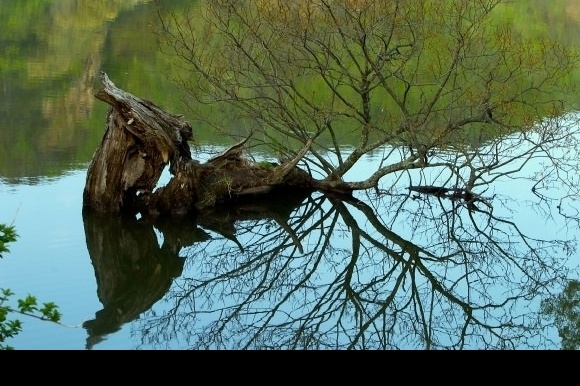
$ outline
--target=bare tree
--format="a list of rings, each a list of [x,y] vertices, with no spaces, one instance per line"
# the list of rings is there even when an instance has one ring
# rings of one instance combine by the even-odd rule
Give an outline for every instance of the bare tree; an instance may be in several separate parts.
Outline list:
[[[188,348],[417,348],[432,349],[557,347],[553,336],[544,332],[553,327],[538,315],[544,298],[544,312],[558,315],[553,295],[564,288],[570,276],[566,258],[575,253],[580,218],[577,203],[579,182],[579,118],[569,100],[577,95],[566,80],[579,61],[578,54],[550,41],[528,41],[493,17],[502,0],[394,1],[348,0],[274,1],[211,0],[198,2],[186,12],[160,11],[162,44],[182,67],[179,80],[194,118],[233,138],[231,148],[204,164],[193,162],[188,144],[193,129],[176,116],[160,114],[154,105],[121,92],[104,77],[105,89],[98,95],[114,107],[108,118],[110,137],[119,139],[98,150],[89,173],[85,198],[88,203],[107,208],[124,200],[155,210],[182,213],[197,205],[196,225],[224,236],[220,239],[200,238],[202,245],[175,233],[162,248],[172,260],[186,246],[190,274],[179,279],[164,297],[175,306],[143,316],[143,340],[162,345],[180,336]],[[562,218],[572,237],[557,239],[534,234],[507,215],[513,192],[496,192],[494,183],[511,179],[536,198],[529,204],[546,219]],[[260,205],[215,205],[244,196],[271,195],[273,186],[297,187],[303,185],[325,194],[281,195],[295,206],[281,215]],[[161,169],[170,162],[173,178],[165,188],[153,193]],[[124,165],[113,170],[105,168],[113,144]],[[266,165],[241,158],[244,150],[266,155]],[[159,133],[145,122],[152,112],[164,123]],[[151,304],[127,299],[128,309],[140,311]],[[160,291],[147,295],[147,286],[140,288],[140,299],[159,299]],[[366,156],[374,157],[370,171],[357,169]],[[112,265],[97,247],[98,267]],[[234,131],[223,119],[241,122]],[[114,182],[113,194],[107,197],[109,179]],[[213,185],[213,196],[199,190]],[[91,227],[94,241],[99,239],[99,230]],[[176,272],[165,268],[170,281]]]
[[[557,125],[538,125],[544,118],[557,119],[572,109],[563,97],[567,90],[566,78],[578,63],[577,54],[551,41],[528,41],[493,16],[502,0],[479,0],[423,1],[399,0],[384,2],[365,0],[259,1],[220,0],[200,3],[184,13],[160,12],[162,44],[182,67],[178,81],[189,98],[189,105],[196,118],[223,130],[219,117],[232,114],[248,126],[224,133],[239,137],[251,135],[255,146],[267,148],[282,161],[295,158],[302,150],[301,164],[314,169],[326,181],[334,181],[346,190],[362,190],[377,187],[384,176],[405,170],[443,168],[448,172],[450,187],[472,190],[478,180],[500,165],[534,159],[541,151],[546,155],[550,142],[567,139],[571,122]],[[527,139],[530,132],[537,134],[537,147],[526,153],[503,157],[510,149],[502,145],[506,136],[518,134]],[[379,151],[388,145],[389,149],[371,174],[361,179],[350,173],[364,155]],[[451,159],[433,158],[435,154],[450,151],[464,155],[464,164],[458,165]],[[492,152],[480,150],[483,144]]]
[[[181,69],[179,81],[196,120],[208,122],[223,134],[232,136],[233,147],[202,165],[192,160],[189,144],[195,136],[191,126],[182,119],[115,87],[105,74],[101,76],[104,87],[96,96],[111,105],[107,133],[90,166],[84,195],[85,205],[104,211],[150,214],[165,213],[180,214],[211,207],[240,197],[272,195],[279,188],[309,189],[349,195],[358,190],[379,189],[391,192],[402,174],[419,171],[420,178],[411,186],[421,193],[448,194],[469,201],[480,199],[484,193],[476,188],[542,158],[547,172],[539,177],[534,190],[548,200],[563,200],[577,196],[577,175],[560,173],[564,164],[569,171],[574,169],[578,124],[567,115],[571,110],[568,76],[580,61],[577,53],[550,41],[527,41],[494,18],[494,12],[501,4],[501,0],[395,1],[383,4],[365,0],[339,1],[322,0],[297,2],[223,0],[199,3],[185,12],[160,12],[160,36]],[[569,190],[559,197],[543,195],[554,179],[564,181]],[[164,190],[153,192],[166,164],[174,177]],[[361,175],[356,168],[369,153],[379,157],[372,169]],[[249,150],[273,158],[260,163],[242,155]],[[236,130],[222,124],[222,116],[240,122]],[[534,144],[518,153],[518,143]]]

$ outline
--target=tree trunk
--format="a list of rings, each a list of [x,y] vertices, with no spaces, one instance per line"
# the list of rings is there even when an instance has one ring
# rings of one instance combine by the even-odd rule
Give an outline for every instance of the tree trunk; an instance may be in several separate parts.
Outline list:
[[[104,87],[95,96],[111,106],[107,116],[106,131],[101,144],[95,153],[88,169],[86,183],[83,195],[83,205],[98,212],[158,217],[162,215],[184,215],[243,198],[274,195],[279,193],[290,194],[316,190],[325,190],[350,194],[348,187],[340,181],[316,181],[306,172],[295,166],[309,149],[312,143],[307,143],[294,159],[284,164],[256,164],[243,158],[242,153],[248,138],[234,145],[219,155],[202,164],[192,158],[188,141],[193,138],[192,127],[178,116],[167,113],[150,101],[140,99],[116,87],[105,73],[101,73],[101,81]],[[157,189],[159,178],[167,165],[172,176],[168,184]]]

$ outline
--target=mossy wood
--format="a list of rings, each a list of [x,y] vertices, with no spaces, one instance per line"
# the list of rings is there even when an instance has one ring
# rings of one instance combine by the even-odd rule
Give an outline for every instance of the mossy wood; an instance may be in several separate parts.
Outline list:
[[[302,194],[306,190],[323,190],[344,193],[345,186],[339,182],[313,180],[309,174],[296,166],[310,148],[310,142],[291,160],[285,163],[266,166],[249,161],[243,157],[244,147],[249,138],[245,139],[204,163],[192,159],[189,142],[193,137],[192,127],[178,116],[167,113],[152,102],[138,98],[116,87],[104,72],[100,77],[103,87],[95,96],[110,105],[106,120],[106,130],[101,144],[95,153],[88,169],[86,183],[83,195],[83,205],[98,212],[150,216],[185,214],[196,212],[222,204],[237,201],[241,198],[262,197],[280,193],[282,186],[284,194],[293,194],[289,187]],[[170,181],[164,187],[156,187],[167,164],[171,175]]]

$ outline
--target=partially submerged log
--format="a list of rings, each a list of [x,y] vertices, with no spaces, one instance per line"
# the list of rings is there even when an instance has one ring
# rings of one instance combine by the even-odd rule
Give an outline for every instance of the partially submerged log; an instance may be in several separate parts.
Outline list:
[[[479,210],[475,203],[482,203],[485,205],[489,206],[489,201],[493,198],[485,198],[475,193],[468,189],[458,188],[447,188],[439,186],[411,186],[407,189],[412,192],[445,199],[465,205],[470,210]],[[418,199],[419,195],[413,195],[412,199]]]
[[[99,212],[157,217],[161,215],[185,215],[228,202],[250,197],[273,195],[282,192],[289,195],[297,191],[328,190],[344,193],[350,193],[342,182],[313,180],[309,174],[296,166],[310,148],[310,142],[291,160],[283,164],[254,163],[243,158],[243,149],[249,138],[244,139],[217,156],[202,164],[192,158],[189,142],[193,137],[192,127],[178,116],[167,113],[152,102],[138,98],[116,87],[105,73],[101,73],[102,89],[95,96],[111,106],[107,116],[106,131],[101,144],[95,153],[88,169],[83,198],[83,207]],[[165,187],[157,187],[160,177],[168,165],[172,177]]]
[[[446,198],[455,201],[461,200],[467,203],[471,203],[475,201],[483,201],[483,198],[467,189],[457,188],[451,188],[453,189],[437,186],[410,186],[408,189],[415,192],[438,197],[442,198]]]
[[[166,165],[170,162],[174,171],[186,168],[191,158],[190,148],[187,142],[193,138],[191,127],[176,116],[168,114],[152,103],[138,98],[117,88],[109,79],[105,73],[101,73],[101,78],[104,88],[95,96],[111,105],[107,118],[106,131],[101,144],[95,153],[88,169],[86,184],[83,196],[83,205],[99,212],[119,213],[124,212],[134,212],[138,197],[154,190]]]

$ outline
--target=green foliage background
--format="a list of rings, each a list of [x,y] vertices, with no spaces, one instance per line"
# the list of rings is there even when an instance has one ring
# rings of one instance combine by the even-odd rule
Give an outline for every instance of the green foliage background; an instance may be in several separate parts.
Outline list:
[[[150,0],[110,0],[99,2],[82,2],[70,0],[19,0],[3,2],[0,8],[0,17],[3,23],[0,39],[0,133],[0,175],[7,180],[34,182],[36,177],[57,177],[69,171],[85,168],[102,138],[107,106],[93,97],[100,86],[96,78],[99,71],[106,71],[116,85],[136,95],[150,100],[175,113],[187,113],[181,101],[180,91],[172,81],[181,70],[174,66],[174,58],[160,52],[157,37],[153,30],[157,21],[156,4]],[[506,2],[496,15],[504,22],[511,23],[527,37],[550,36],[567,45],[577,47],[580,39],[580,6],[576,0],[562,0],[547,2],[540,0]],[[226,144],[225,140],[202,121],[190,122],[194,129],[194,135],[198,143]],[[228,119],[227,112],[207,110],[215,120],[221,122],[226,130],[235,131],[244,126],[244,122]],[[164,6],[178,11],[195,6],[197,1],[159,1]],[[580,68],[573,76],[576,83],[580,83]]]

